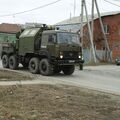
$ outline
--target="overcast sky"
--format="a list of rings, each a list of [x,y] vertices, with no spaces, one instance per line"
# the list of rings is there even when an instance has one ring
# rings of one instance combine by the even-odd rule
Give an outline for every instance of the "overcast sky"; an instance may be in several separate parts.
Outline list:
[[[23,13],[25,14],[14,15],[14,13],[20,12],[32,9],[43,5],[48,4],[52,2],[56,1],[58,0],[0,0],[0,19],[0,23],[18,23],[23,24],[26,22],[43,23],[50,24],[54,24],[63,20],[70,18],[70,12],[72,17],[74,16],[74,2],[75,0],[62,0],[58,2],[57,3],[40,9],[31,12]],[[116,5],[111,5],[111,4],[106,2],[103,0],[96,0],[98,1],[99,9],[100,7],[100,12],[118,11],[120,11],[120,7],[114,6]],[[81,0],[76,0],[76,2],[75,16],[79,16],[81,11]],[[87,2],[88,9],[90,15],[91,7],[91,1],[93,0],[86,0]],[[120,6],[120,0],[118,0],[118,2],[115,0],[107,0],[114,3]],[[13,14],[13,15],[6,17],[1,17],[2,15],[6,15],[7,14]]]

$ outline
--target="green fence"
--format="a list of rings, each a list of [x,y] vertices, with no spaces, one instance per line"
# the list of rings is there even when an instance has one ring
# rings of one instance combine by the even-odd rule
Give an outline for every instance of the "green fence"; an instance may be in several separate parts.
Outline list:
[[[3,33],[0,33],[0,43],[3,42],[9,42],[7,41],[15,43],[17,38],[16,39],[16,34]]]

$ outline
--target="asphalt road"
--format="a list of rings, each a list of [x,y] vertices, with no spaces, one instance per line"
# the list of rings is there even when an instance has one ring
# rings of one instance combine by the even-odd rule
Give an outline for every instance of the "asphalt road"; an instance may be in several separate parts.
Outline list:
[[[73,75],[69,76],[65,76],[65,75],[61,73],[61,74],[49,77],[48,76],[36,75],[31,74],[28,70],[18,70],[16,71],[25,74],[36,77],[34,78],[36,79],[29,81],[31,80],[23,81],[16,81],[4,82],[0,82],[0,85],[7,85],[22,84],[60,84],[71,85],[75,86],[82,87],[90,89],[97,90],[105,92],[113,93],[114,94],[119,94],[120,96],[120,66],[112,65],[102,65],[98,66],[85,66],[83,71],[81,71],[76,68],[76,69]],[[0,63],[0,69],[2,69],[1,62]]]

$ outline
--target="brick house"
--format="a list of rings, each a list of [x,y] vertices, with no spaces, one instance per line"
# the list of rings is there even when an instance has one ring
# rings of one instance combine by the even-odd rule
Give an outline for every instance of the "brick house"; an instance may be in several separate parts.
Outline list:
[[[115,58],[120,57],[120,12],[112,12],[114,13],[110,13],[104,16],[102,16],[102,20],[103,22],[104,28],[108,41],[109,46],[112,53],[112,58],[114,62]],[[100,24],[99,20],[98,18],[94,20],[94,44],[96,49],[99,50],[104,50],[105,48],[104,40]],[[84,28],[84,47],[89,47],[90,44],[89,43],[88,34],[87,25],[85,25]]]

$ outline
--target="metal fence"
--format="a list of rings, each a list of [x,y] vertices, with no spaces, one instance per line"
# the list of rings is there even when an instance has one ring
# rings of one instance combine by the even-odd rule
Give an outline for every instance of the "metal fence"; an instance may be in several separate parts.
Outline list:
[[[90,49],[84,49],[83,52],[83,56],[85,61],[85,65],[86,64],[94,62],[93,55],[92,54],[92,50]],[[103,50],[96,50],[96,55],[97,63],[101,62],[99,61],[104,61],[105,60],[106,52]]]

